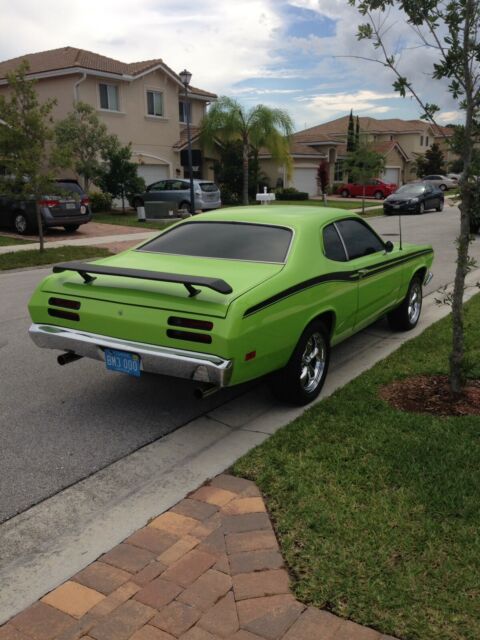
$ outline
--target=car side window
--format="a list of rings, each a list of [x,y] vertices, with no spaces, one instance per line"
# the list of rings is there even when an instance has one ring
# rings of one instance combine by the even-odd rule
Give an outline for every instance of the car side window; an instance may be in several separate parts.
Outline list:
[[[347,251],[349,260],[351,260],[385,250],[385,246],[378,236],[368,227],[361,221],[352,219],[337,221],[336,226],[345,244]]]
[[[165,185],[166,181],[162,181],[155,183],[149,187],[148,191],[160,191],[165,190]]]
[[[323,237],[324,253],[328,259],[338,261],[345,262],[347,258],[344,247],[338,233],[333,224],[331,224],[323,229]]]

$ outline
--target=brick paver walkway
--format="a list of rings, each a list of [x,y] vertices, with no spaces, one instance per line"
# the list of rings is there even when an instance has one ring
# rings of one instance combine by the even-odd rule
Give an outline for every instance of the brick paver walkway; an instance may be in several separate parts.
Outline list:
[[[263,500],[253,482],[227,475],[220,475],[150,523],[0,628],[0,640],[196,640],[388,640],[387,636],[320,610],[300,604],[290,592],[288,575]]]

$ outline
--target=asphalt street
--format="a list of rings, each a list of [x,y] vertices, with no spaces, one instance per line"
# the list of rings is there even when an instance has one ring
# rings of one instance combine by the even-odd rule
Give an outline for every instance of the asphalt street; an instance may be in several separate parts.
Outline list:
[[[34,287],[51,269],[37,269],[0,274],[0,349],[1,363],[0,416],[0,523],[119,460],[217,406],[228,403],[232,396],[241,393],[242,389],[219,393],[201,402],[193,398],[194,385],[186,381],[150,376],[136,379],[106,371],[100,363],[84,359],[65,367],[56,365],[55,352],[36,348],[27,336],[29,323],[27,303]],[[455,264],[455,238],[458,232],[458,210],[447,207],[443,213],[431,213],[403,218],[403,242],[432,243],[436,252],[434,267],[435,277],[426,290],[426,295],[453,280]],[[370,223],[387,239],[398,241],[398,217],[370,219]],[[348,351],[348,343],[333,351],[332,364]],[[472,245],[471,253],[480,263],[480,240]]]

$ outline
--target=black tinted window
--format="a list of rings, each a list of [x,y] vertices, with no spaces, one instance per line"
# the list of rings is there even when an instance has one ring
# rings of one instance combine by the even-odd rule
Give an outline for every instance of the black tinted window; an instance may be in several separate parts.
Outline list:
[[[333,224],[326,227],[323,231],[323,239],[325,254],[327,258],[337,261],[347,261],[345,251],[339,236]]]
[[[151,191],[161,191],[166,189],[166,181],[161,181],[148,186],[150,187],[146,190]]]
[[[352,220],[343,220],[335,223],[343,239],[347,249],[348,255],[350,260],[384,250],[384,245],[372,230],[360,221],[351,219]]]
[[[281,227],[253,224],[222,222],[188,222],[166,232],[140,248],[141,251],[238,260],[248,260],[262,262],[284,262],[288,251],[292,234],[290,230]]]
[[[71,182],[66,182],[58,181],[57,183],[56,181],[56,186],[62,191],[71,193],[75,193],[81,195],[84,193],[81,187],[77,183]]]
[[[204,182],[199,184],[201,190],[205,192],[217,192],[218,188],[216,184],[208,182]]]

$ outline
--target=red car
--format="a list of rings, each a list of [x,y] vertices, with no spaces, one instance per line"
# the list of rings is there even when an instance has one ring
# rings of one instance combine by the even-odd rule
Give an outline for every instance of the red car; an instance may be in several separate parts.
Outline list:
[[[364,185],[357,183],[353,183],[343,184],[337,189],[337,193],[344,197],[350,197],[363,196],[364,190],[365,188],[365,197],[373,197],[377,199],[383,199],[395,192],[399,185],[392,183],[386,183],[378,179],[369,180],[366,185]]]

